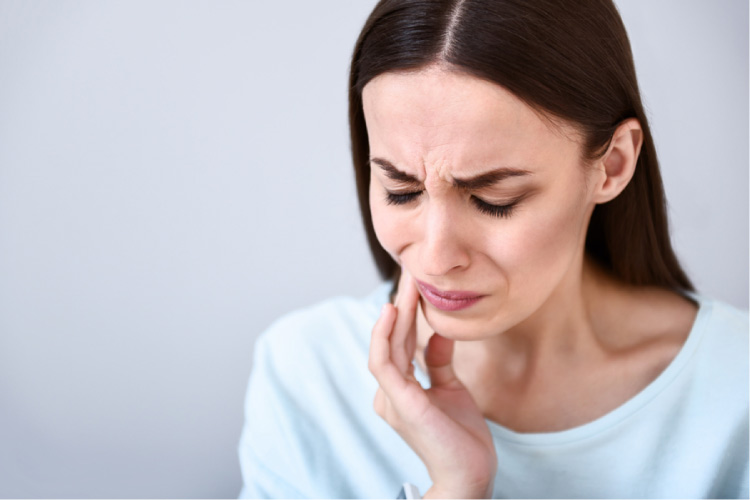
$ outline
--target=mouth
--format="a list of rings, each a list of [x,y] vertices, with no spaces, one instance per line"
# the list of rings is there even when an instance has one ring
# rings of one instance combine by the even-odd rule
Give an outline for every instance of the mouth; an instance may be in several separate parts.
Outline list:
[[[476,303],[485,296],[477,293],[465,291],[443,291],[419,280],[415,280],[418,288],[422,296],[435,307],[444,311],[456,311],[468,308]]]

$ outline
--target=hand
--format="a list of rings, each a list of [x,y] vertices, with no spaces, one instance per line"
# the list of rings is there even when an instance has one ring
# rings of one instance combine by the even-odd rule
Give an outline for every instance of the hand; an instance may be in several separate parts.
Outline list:
[[[423,389],[414,376],[413,360],[416,348],[416,314],[419,297],[413,278],[403,270],[395,305],[386,304],[372,332],[369,362],[369,368],[380,385],[374,401],[375,411],[392,426],[425,463],[433,484],[424,497],[487,498],[492,496],[494,478],[497,466],[497,459],[491,434],[481,412],[465,387],[455,375],[452,365],[454,341],[435,333],[429,340],[424,359],[431,386],[428,390]]]

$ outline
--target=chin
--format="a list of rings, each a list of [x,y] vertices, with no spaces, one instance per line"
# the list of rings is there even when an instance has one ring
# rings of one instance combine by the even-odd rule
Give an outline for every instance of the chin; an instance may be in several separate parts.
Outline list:
[[[498,334],[499,330],[491,325],[487,318],[477,317],[473,317],[459,313],[441,311],[433,307],[429,307],[424,310],[425,319],[432,330],[449,339],[459,341],[471,341],[482,340]]]

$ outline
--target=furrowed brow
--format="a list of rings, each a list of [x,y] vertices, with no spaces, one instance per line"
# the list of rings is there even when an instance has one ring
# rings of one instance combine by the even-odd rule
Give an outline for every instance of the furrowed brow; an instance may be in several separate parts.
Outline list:
[[[398,169],[390,162],[384,159],[378,158],[371,158],[369,163],[375,164],[383,170],[388,178],[398,181],[411,184],[420,184],[419,179]]]
[[[477,190],[491,186],[507,178],[532,175],[531,171],[517,168],[503,167],[479,175],[468,179],[453,179],[453,185],[459,189],[472,190]],[[400,170],[387,160],[380,158],[371,158],[370,163],[376,165],[382,169],[388,178],[401,182],[412,184],[419,184],[422,182],[417,178]]]
[[[527,176],[532,174],[530,171],[516,168],[503,167],[468,179],[453,179],[453,185],[458,188],[469,190],[477,190],[491,186],[498,182],[511,177]]]

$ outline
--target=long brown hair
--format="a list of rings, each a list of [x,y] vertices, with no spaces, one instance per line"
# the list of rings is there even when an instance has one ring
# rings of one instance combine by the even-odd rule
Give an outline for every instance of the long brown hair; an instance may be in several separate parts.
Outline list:
[[[604,152],[617,126],[626,118],[637,117],[643,131],[643,144],[633,178],[619,196],[607,203],[595,206],[586,237],[586,252],[618,278],[634,285],[654,285],[679,290],[693,290],[693,286],[677,260],[670,242],[665,197],[654,144],[641,99],[628,37],[615,5],[609,0],[380,0],[366,22],[355,46],[350,69],[349,116],[352,152],[361,214],[375,263],[382,277],[395,279],[401,270],[376,239],[369,206],[369,146],[361,99],[363,87],[375,77],[385,72],[420,68],[435,63],[447,64],[461,71],[503,86],[533,108],[577,125],[584,136],[583,152],[587,159],[593,159]]]

